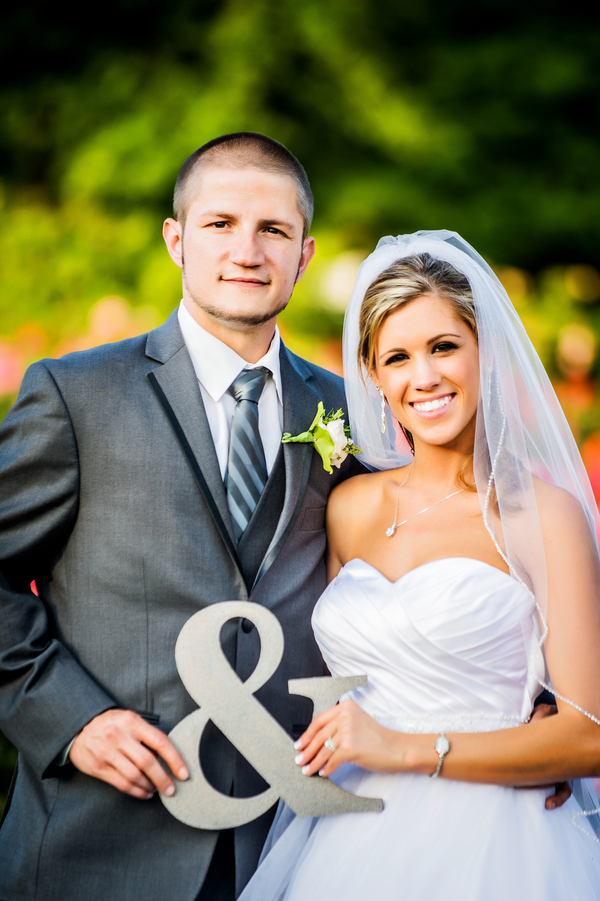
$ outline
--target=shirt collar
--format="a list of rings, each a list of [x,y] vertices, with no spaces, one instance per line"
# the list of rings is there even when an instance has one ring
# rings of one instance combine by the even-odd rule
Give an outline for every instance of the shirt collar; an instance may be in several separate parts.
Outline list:
[[[197,378],[215,402],[219,401],[242,370],[263,367],[271,371],[280,404],[282,400],[280,366],[280,335],[277,325],[269,350],[256,364],[249,364],[227,345],[201,327],[190,314],[182,299],[178,312],[178,320]]]

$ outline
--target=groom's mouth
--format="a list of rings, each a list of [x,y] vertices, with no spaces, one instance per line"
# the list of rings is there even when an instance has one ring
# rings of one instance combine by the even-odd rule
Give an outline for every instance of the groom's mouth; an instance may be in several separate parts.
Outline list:
[[[220,279],[228,284],[237,285],[244,287],[262,287],[267,286],[270,282],[254,278],[222,278]]]
[[[420,417],[429,419],[436,418],[445,414],[456,396],[456,393],[451,393],[421,401],[414,401],[409,404]]]

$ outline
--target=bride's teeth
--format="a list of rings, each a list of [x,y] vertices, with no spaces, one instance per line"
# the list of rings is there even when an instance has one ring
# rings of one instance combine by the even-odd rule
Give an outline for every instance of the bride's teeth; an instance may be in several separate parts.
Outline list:
[[[451,396],[446,396],[446,397],[432,401],[428,402],[416,403],[414,405],[415,409],[419,412],[427,412],[435,410],[440,408],[448,404],[451,400]]]

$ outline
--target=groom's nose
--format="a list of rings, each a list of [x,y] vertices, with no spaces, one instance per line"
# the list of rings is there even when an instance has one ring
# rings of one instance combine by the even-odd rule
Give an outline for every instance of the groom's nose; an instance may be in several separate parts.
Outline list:
[[[236,232],[230,248],[229,259],[236,264],[247,268],[259,266],[264,262],[265,258],[264,251],[261,244],[260,235],[256,228],[252,226],[240,227]]]

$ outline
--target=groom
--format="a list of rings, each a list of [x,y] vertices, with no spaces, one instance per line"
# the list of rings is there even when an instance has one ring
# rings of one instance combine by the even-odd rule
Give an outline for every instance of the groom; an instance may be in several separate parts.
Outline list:
[[[311,610],[325,586],[325,505],[331,488],[361,468],[351,457],[330,476],[309,444],[281,444],[282,431],[298,434],[308,428],[322,399],[326,409],[346,407],[341,379],[291,354],[282,343],[275,323],[314,254],[314,240],[308,236],[313,200],[303,167],[283,146],[262,135],[242,133],[219,138],[202,147],[185,162],[175,186],[175,216],[163,225],[168,252],[183,274],[183,303],[162,326],[145,336],[36,364],[27,371],[17,403],[0,428],[0,726],[19,749],[18,770],[0,832],[0,901],[165,901],[233,901],[255,869],[272,813],[238,829],[218,833],[191,829],[170,816],[156,793],[173,794],[186,765],[165,735],[196,707],[181,683],[174,662],[175,639],[190,616],[210,603],[239,599],[267,606],[281,621],[287,642],[279,670],[257,696],[294,738],[303,732],[311,717],[311,702],[287,692],[288,678],[323,675],[323,664],[310,627]],[[241,797],[258,794],[266,784],[215,728],[206,729],[199,752],[206,776],[223,793]],[[249,676],[261,654],[258,634],[249,619],[230,622],[221,637],[223,649],[242,681]],[[28,587],[34,579],[40,594],[37,598]]]

